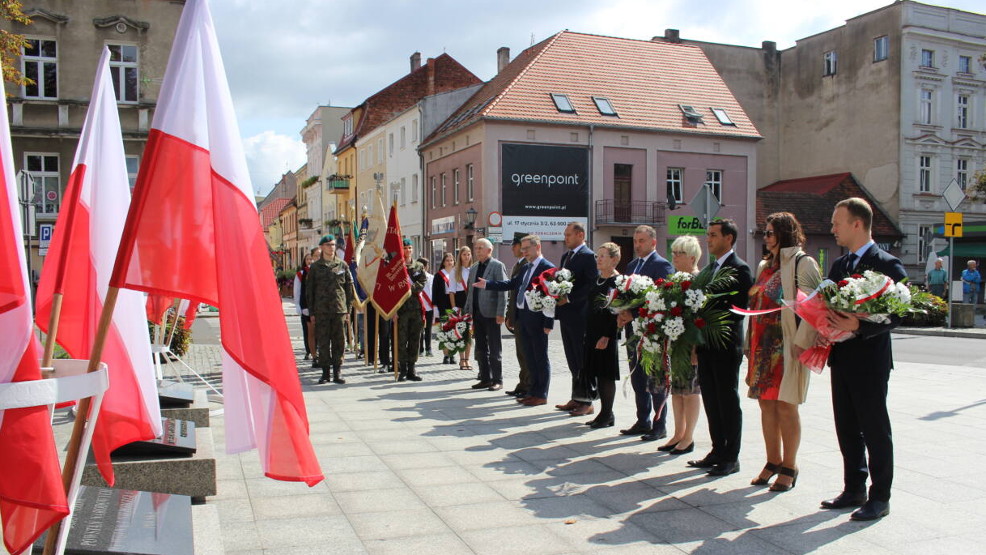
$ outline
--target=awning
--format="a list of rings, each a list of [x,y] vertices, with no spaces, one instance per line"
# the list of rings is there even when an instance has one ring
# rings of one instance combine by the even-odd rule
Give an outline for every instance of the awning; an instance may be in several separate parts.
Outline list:
[[[961,243],[955,245],[955,256],[962,258],[970,258],[981,257],[986,258],[986,243]],[[949,248],[948,247],[936,253],[940,256],[949,256]]]

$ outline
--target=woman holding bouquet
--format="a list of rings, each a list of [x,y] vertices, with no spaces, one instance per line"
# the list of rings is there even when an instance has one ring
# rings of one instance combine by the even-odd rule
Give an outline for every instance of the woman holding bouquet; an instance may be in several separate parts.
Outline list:
[[[458,253],[448,289],[450,295],[453,308],[461,312],[463,311],[466,299],[469,280],[470,268],[472,264],[472,253],[470,247],[466,246],[462,246],[458,251]],[[472,368],[469,362],[471,350],[471,334],[466,335],[466,346],[464,351],[460,354],[459,367],[464,370],[471,370]]]
[[[801,428],[798,407],[806,398],[809,373],[798,358],[802,351],[812,346],[817,332],[807,322],[799,322],[792,310],[780,310],[750,318],[747,339],[748,374],[745,382],[749,387],[748,397],[759,400],[763,433],[766,447],[767,464],[751,485],[766,485],[772,476],[779,475],[769,489],[776,492],[788,491],[795,486],[798,473],[796,459],[801,437]],[[809,295],[821,281],[818,263],[801,250],[805,240],[801,226],[793,214],[779,211],[766,217],[764,240],[767,253],[758,266],[754,285],[750,292],[750,310],[778,309],[797,300],[798,290]]]
[[[586,424],[594,429],[613,426],[615,422],[613,410],[617,382],[619,378],[618,344],[616,314],[608,309],[606,299],[609,293],[614,287],[618,273],[615,269],[621,258],[620,247],[614,243],[608,242],[601,245],[595,254],[596,264],[599,275],[590,286],[588,294],[587,320],[584,338],[584,361],[583,366],[585,377],[596,381],[601,402],[601,409],[596,418]]]
[[[445,252],[439,269],[433,281],[431,296],[437,312],[436,317],[440,318],[444,317],[453,306],[453,296],[448,291],[451,284],[454,271],[455,261],[454,255],[450,252]],[[453,356],[448,352],[444,352],[443,364],[450,364],[454,363]]]

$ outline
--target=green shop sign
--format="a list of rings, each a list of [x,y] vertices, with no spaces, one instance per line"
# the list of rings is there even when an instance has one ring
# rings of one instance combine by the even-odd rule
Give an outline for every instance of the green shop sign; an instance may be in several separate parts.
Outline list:
[[[705,229],[700,218],[693,216],[670,216],[668,219],[668,235],[705,235]]]

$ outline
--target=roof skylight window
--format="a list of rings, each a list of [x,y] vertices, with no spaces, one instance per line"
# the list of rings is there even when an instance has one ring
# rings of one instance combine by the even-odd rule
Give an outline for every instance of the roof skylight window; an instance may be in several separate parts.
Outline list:
[[[718,108],[710,108],[721,125],[730,125],[734,126],[737,125],[733,122],[724,109]]]
[[[610,100],[606,98],[593,96],[592,98],[597,108],[602,115],[607,116],[618,116]]]
[[[551,93],[551,97],[558,111],[565,113],[577,113],[567,95],[563,94]]]
[[[679,104],[679,108],[690,123],[701,123],[704,116],[700,113],[693,107],[689,105],[685,105]]]

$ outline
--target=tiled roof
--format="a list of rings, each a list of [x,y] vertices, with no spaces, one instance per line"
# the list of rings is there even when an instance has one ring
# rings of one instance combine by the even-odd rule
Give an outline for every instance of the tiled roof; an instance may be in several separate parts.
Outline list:
[[[362,108],[362,114],[351,135],[341,137],[335,152],[339,153],[353,144],[359,136],[364,136],[409,108],[426,96],[480,84],[481,80],[448,54],[443,53],[400,79],[369,97],[359,106],[350,111],[357,114]]]
[[[425,141],[429,142],[481,119],[499,119],[648,129],[753,138],[761,138],[758,131],[700,48],[686,44],[619,38],[563,31],[525,50],[484,86]],[[575,113],[560,113],[552,101],[551,93],[566,94],[575,109]],[[619,116],[601,115],[593,100],[594,96],[608,99]],[[678,105],[693,106],[703,117],[701,123],[693,124],[685,117]],[[722,108],[736,125],[721,125],[711,108]]]
[[[851,197],[861,197],[867,199],[874,209],[873,236],[883,238],[899,238],[904,235],[880,206],[856,180],[851,173],[840,173],[836,174],[778,181],[757,191],[756,199],[757,215],[757,225],[762,226],[768,215],[775,212],[791,212],[797,217],[807,235],[822,235],[831,233],[831,216],[835,206],[841,200]]]
[[[280,212],[291,200],[287,198],[278,198],[273,200],[267,205],[260,210],[260,216],[262,225],[265,230],[274,220],[276,220]]]

